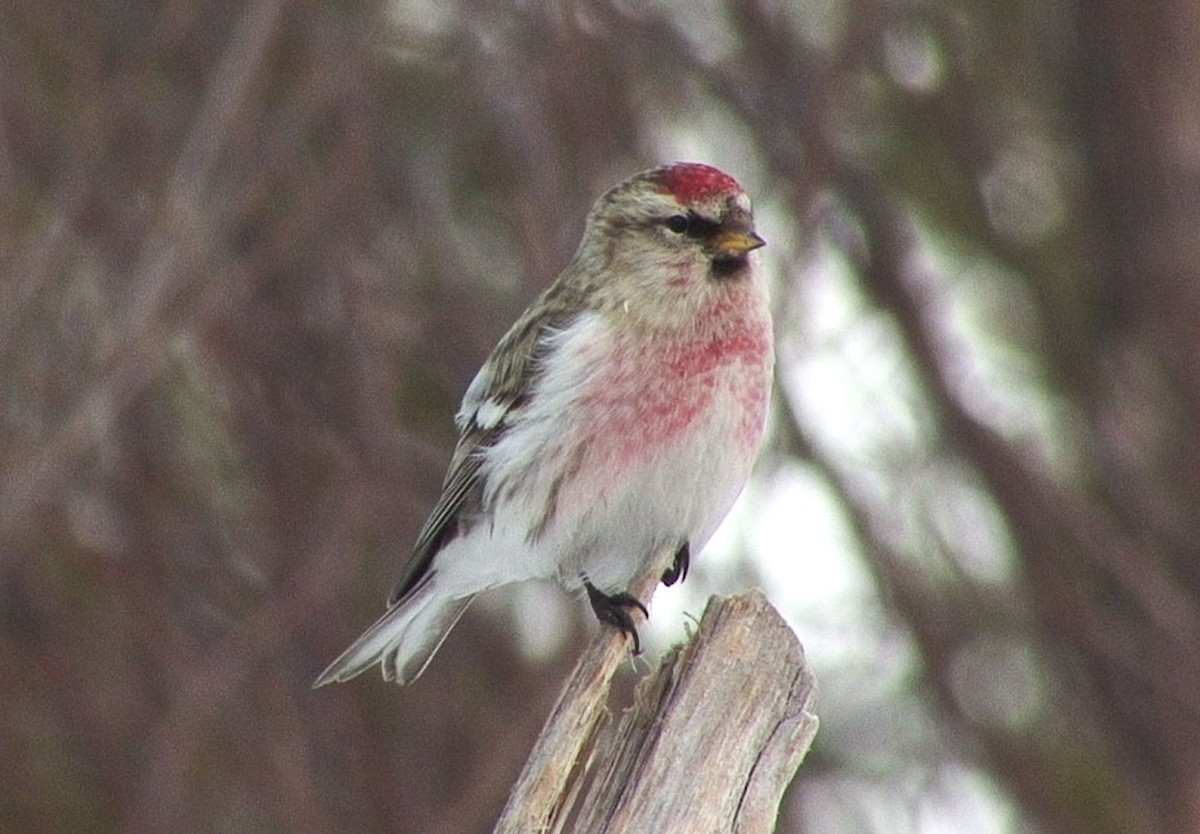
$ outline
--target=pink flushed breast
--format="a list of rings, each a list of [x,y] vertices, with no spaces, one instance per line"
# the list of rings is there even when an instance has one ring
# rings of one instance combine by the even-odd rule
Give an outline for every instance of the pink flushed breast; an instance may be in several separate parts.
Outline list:
[[[736,412],[723,422],[736,425],[733,437],[713,439],[737,444],[752,456],[760,441],[769,392],[770,337],[767,327],[734,330],[720,338],[667,343],[649,353],[644,349],[627,349],[606,359],[608,370],[598,375],[586,396],[587,412],[600,416],[583,442],[596,472],[615,472],[634,462],[657,460],[674,445],[708,429],[717,409]]]

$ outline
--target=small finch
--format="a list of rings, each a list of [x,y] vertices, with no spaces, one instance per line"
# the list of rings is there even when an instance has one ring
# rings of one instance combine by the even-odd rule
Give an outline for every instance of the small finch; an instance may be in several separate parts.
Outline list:
[[[571,590],[583,588],[598,619],[631,636],[635,653],[640,647],[631,611],[646,609],[627,589],[658,555],[672,549],[676,557],[662,579],[668,585],[686,576],[690,555],[706,544],[745,484],[762,439],[772,379],[772,328],[764,279],[749,253],[765,243],[755,232],[749,198],[734,178],[706,164],[678,163],[638,174],[602,195],[588,215],[583,239],[572,261],[504,336],[468,387],[456,420],[461,433],[438,500],[422,529],[383,616],[321,674],[314,686],[346,680],[380,662],[384,678],[403,684],[417,679],[476,593],[521,580],[554,578]]]

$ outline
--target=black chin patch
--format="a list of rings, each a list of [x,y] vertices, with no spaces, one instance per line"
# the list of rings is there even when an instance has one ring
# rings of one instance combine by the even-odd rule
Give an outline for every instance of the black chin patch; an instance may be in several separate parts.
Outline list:
[[[748,258],[746,254],[722,258],[713,258],[711,271],[714,278],[721,279],[726,279],[736,277],[744,271],[748,265]]]

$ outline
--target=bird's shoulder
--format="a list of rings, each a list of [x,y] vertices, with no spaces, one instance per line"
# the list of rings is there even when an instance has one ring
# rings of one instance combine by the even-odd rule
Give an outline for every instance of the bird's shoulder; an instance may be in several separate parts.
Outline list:
[[[505,425],[526,406],[538,380],[570,331],[589,313],[583,302],[583,294],[574,283],[560,279],[539,297],[514,324],[499,342],[469,385],[456,418],[461,435],[459,445],[471,447]]]

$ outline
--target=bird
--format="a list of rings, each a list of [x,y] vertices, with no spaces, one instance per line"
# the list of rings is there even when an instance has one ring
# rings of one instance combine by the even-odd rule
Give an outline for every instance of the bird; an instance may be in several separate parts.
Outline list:
[[[755,250],[766,244],[755,228],[750,198],[735,178],[713,166],[678,161],[639,173],[603,192],[588,213],[580,245],[566,267],[507,331],[468,386],[455,420],[460,433],[437,501],[422,528],[381,617],[323,671],[313,686],[346,681],[379,663],[385,680],[407,685],[418,678],[477,593],[521,580],[550,579],[587,598],[598,620],[630,637],[634,655],[641,651],[632,611],[648,612],[629,585],[669,550],[675,555],[661,578],[666,585],[685,579],[691,559],[707,542],[745,486],[763,439],[773,376],[774,348],[767,284]]]

